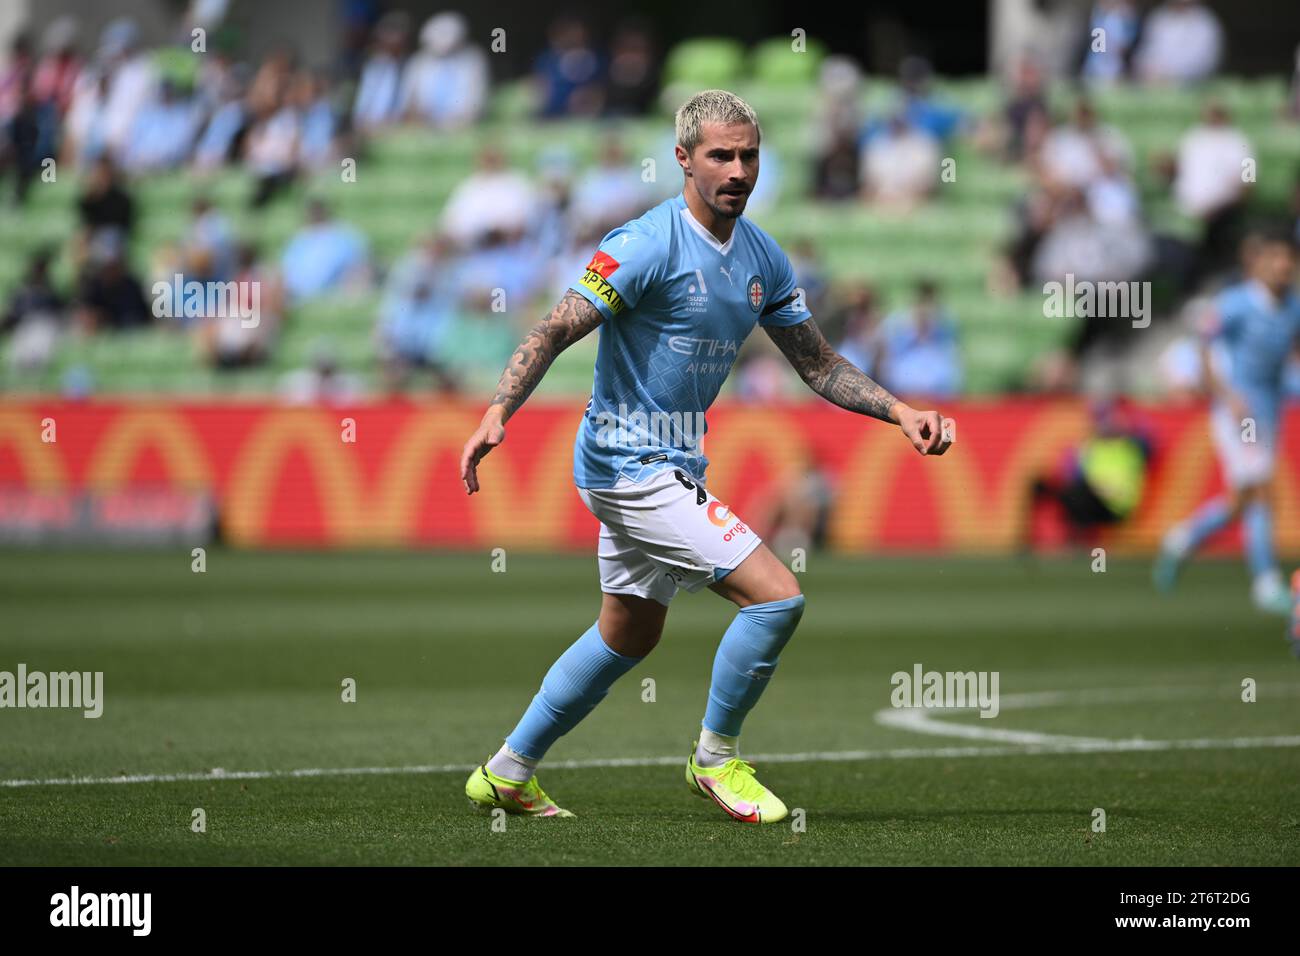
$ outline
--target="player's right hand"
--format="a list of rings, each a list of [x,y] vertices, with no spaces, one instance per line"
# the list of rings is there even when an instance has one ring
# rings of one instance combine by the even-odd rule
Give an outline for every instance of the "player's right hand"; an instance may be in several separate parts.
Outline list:
[[[477,474],[478,462],[505,439],[505,430],[500,421],[487,415],[483,421],[464,447],[461,460],[461,478],[465,485],[467,494],[471,495],[480,490]]]

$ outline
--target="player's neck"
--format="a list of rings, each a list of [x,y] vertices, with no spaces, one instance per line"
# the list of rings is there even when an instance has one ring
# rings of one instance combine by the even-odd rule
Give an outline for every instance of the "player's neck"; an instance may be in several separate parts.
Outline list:
[[[683,189],[683,196],[690,213],[698,223],[702,226],[720,242],[724,244],[730,239],[735,227],[736,219],[717,215],[703,200],[695,189],[688,186]]]

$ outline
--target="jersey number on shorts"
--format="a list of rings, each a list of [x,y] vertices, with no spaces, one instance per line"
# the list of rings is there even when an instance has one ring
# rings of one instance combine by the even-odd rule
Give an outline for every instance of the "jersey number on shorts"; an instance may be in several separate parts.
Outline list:
[[[679,470],[675,468],[674,473],[677,480],[688,490],[696,490],[696,501],[697,505],[702,505],[706,503],[707,499],[707,494],[703,486],[693,482]]]

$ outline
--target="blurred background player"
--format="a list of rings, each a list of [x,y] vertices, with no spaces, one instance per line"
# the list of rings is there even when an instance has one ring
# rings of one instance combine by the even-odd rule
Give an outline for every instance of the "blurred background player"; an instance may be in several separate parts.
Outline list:
[[[1213,402],[1211,414],[1212,433],[1228,488],[1166,534],[1155,568],[1155,583],[1160,590],[1172,590],[1181,564],[1211,537],[1239,518],[1243,523],[1246,557],[1252,580],[1252,599],[1259,609],[1284,614],[1291,612],[1289,595],[1274,553],[1271,493],[1278,446],[1287,360],[1300,344],[1300,300],[1293,287],[1296,269],[1295,237],[1286,230],[1256,232],[1244,244],[1247,279],[1223,290],[1206,316],[1201,346],[1205,378]]]
[[[1068,530],[1069,544],[1086,544],[1093,532],[1119,524],[1131,516],[1140,503],[1153,449],[1147,430],[1122,402],[1108,400],[1094,403],[1090,410],[1092,432],[1078,445],[1068,450],[1053,471],[1034,480],[1030,493],[1030,513],[1026,528],[1026,544],[1031,550],[1035,543],[1034,514],[1040,504],[1049,503],[1059,508]]]

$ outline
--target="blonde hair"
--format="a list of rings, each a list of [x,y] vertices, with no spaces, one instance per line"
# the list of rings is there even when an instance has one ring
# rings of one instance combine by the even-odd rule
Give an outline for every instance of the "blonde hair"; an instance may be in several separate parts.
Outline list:
[[[756,112],[741,98],[725,90],[713,89],[699,92],[686,101],[676,112],[675,127],[677,143],[690,155],[702,140],[704,123],[716,123],[726,125],[745,123],[754,125],[760,142],[761,132]]]

